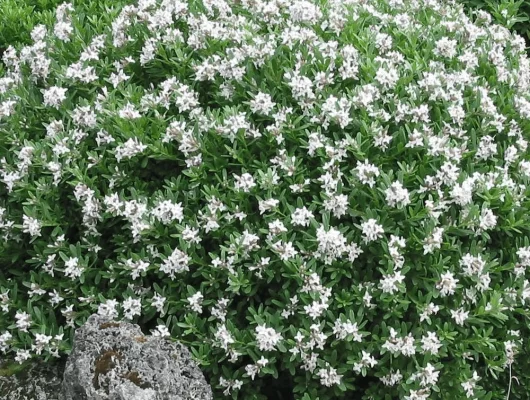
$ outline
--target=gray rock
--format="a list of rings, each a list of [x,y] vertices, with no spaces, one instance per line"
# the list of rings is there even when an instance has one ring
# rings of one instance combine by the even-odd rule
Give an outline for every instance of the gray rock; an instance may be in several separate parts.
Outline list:
[[[97,315],[92,315],[83,326],[76,331],[72,350],[65,367],[62,391],[65,400],[213,400],[212,391],[200,370],[192,359],[189,351],[182,344],[151,336],[145,336],[137,325],[125,322],[112,321]]]
[[[33,361],[20,372],[10,375],[3,376],[0,372],[0,399],[5,400],[62,400],[60,392],[65,361],[60,359],[59,361],[51,361],[47,363]]]

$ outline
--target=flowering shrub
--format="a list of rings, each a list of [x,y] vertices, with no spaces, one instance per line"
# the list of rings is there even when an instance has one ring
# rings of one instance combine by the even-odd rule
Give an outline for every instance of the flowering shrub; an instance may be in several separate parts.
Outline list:
[[[58,4],[62,2],[61,0],[2,0],[0,3],[0,57],[9,44],[17,47],[20,43],[27,44],[31,42],[30,32],[35,25],[40,24],[52,24],[54,19],[54,11]],[[101,12],[105,11],[100,7],[117,3],[116,1],[102,0],[76,0],[74,4],[77,6],[77,11],[92,13]]]
[[[220,398],[263,399],[269,398],[318,399],[527,399],[530,295],[530,222],[528,133],[530,129],[530,66],[523,39],[491,21],[490,15],[480,10],[470,20],[457,3],[436,0],[224,1],[144,0],[95,15],[79,14],[68,2],[57,6],[55,24],[32,29],[33,43],[18,52],[10,46],[3,56],[6,72],[0,80],[0,228],[3,240],[0,245],[0,350],[21,362],[29,358],[59,356],[69,351],[73,330],[93,312],[140,323],[147,332],[178,339],[189,346]]]
[[[0,55],[7,48],[8,44],[15,45],[19,42],[30,43],[29,33],[34,25],[43,21],[48,16],[53,17],[53,12],[49,11],[48,13],[36,12],[35,8],[26,2],[18,0],[5,0],[0,3]]]
[[[466,7],[481,8],[490,11],[494,19],[500,22],[505,26],[511,29],[513,29],[525,38],[527,44],[530,43],[530,3],[524,0],[502,0],[498,1],[484,0],[460,0]]]

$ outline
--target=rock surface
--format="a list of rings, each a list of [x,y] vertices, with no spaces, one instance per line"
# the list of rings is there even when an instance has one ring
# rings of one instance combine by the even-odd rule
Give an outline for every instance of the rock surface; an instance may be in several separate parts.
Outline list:
[[[0,375],[0,399],[5,400],[63,400],[60,394],[62,380],[65,360],[62,361],[45,363],[37,362],[32,362],[30,366],[25,368],[22,372],[7,376]]]
[[[188,350],[182,345],[157,337],[145,336],[137,325],[125,322],[116,322],[97,315],[92,315],[83,326],[76,331],[72,350],[65,367],[62,391],[65,400],[211,400],[213,397],[211,389],[200,370],[192,359]]]

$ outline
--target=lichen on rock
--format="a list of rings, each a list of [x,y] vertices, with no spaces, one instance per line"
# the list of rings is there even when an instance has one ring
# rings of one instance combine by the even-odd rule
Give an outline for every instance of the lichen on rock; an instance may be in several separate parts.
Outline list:
[[[65,360],[59,360],[46,363],[34,361],[30,362],[28,366],[25,366],[23,370],[13,374],[0,375],[0,399],[5,400],[63,400],[60,391],[62,380]]]
[[[209,400],[213,398],[211,390],[200,370],[192,359],[189,351],[181,343],[174,343],[162,338],[143,335],[139,327],[131,323],[110,321],[98,315],[92,315],[83,326],[76,331],[73,347],[65,369],[62,390],[65,400]]]

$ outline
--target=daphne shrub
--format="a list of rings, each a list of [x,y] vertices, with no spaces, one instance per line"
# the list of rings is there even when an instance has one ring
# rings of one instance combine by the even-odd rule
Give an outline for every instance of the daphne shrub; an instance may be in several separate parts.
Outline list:
[[[187,345],[210,381],[217,398],[322,400],[339,399],[526,399],[530,382],[529,344],[530,264],[530,160],[527,140],[530,130],[530,65],[523,38],[492,22],[490,14],[478,10],[469,18],[460,4],[435,0],[236,0],[141,0],[135,4],[105,6],[105,12],[83,13],[67,2],[56,7],[54,23],[34,27],[31,44],[18,50],[11,46],[2,55],[6,70],[0,80],[0,350],[18,360],[59,357],[70,351],[74,331],[92,313],[131,320],[154,335],[176,339]]]

